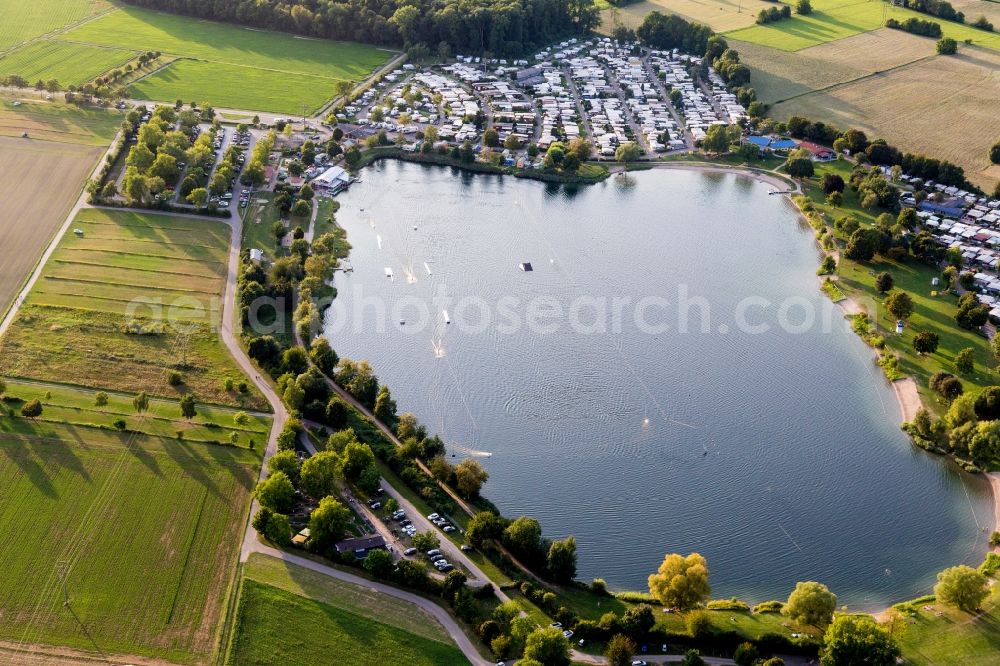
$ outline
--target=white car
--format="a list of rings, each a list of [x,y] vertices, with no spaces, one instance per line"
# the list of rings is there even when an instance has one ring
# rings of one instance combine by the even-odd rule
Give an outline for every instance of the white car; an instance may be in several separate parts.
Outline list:
[[[440,515],[437,513],[432,513],[427,516],[427,519],[431,521],[435,521],[439,519]]]

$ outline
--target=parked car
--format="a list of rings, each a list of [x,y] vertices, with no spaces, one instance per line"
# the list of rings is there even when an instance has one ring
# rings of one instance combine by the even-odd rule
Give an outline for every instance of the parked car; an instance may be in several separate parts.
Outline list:
[[[461,544],[460,549],[464,552],[470,552],[474,550],[472,546],[468,544]]]
[[[431,549],[426,552],[426,556],[433,558],[433,557],[441,555],[441,550],[439,549]]]
[[[442,529],[444,532],[449,533],[455,531],[454,527],[450,525],[445,525]]]
[[[432,513],[427,516],[427,519],[431,521],[435,521],[439,519],[440,517],[438,513]]]
[[[403,555],[408,556],[412,556],[416,554],[418,552],[416,548],[411,547],[403,551]]]

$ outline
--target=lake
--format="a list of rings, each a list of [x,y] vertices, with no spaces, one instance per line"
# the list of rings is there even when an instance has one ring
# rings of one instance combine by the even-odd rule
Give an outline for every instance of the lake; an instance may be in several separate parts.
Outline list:
[[[362,180],[340,196],[338,219],[353,246],[349,272],[336,274],[339,297],[325,319],[327,335],[340,356],[369,359],[404,411],[411,411],[447,442],[454,461],[474,455],[491,474],[484,492],[507,516],[530,515],[540,520],[548,537],[577,536],[580,578],[604,577],[613,589],[644,589],[666,552],[701,552],[709,561],[714,597],[737,596],[752,601],[786,597],[797,580],[818,580],[830,586],[842,603],[866,610],[930,591],[942,567],[982,561],[994,511],[988,484],[913,446],[899,428],[899,405],[864,343],[850,332],[839,309],[821,294],[815,272],[820,256],[812,235],[785,197],[767,195],[774,187],[745,176],[678,170],[641,171],[591,187],[569,188],[513,178],[466,174],[447,168],[385,160],[363,171]]]

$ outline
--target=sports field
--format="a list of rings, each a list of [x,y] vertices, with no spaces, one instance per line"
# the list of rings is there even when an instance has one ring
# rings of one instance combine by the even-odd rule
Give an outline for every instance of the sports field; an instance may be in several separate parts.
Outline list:
[[[360,80],[389,59],[389,53],[369,45],[303,38],[284,33],[252,29],[128,7],[122,7],[58,36],[60,41],[141,51],[154,50],[188,60],[173,64],[149,80],[134,87],[137,94],[156,95],[162,100],[194,99],[218,106],[244,106],[256,110],[301,113],[303,104],[312,112],[331,96],[336,80]]]
[[[221,222],[106,210],[83,209],[57,247],[4,339],[0,341],[0,374],[132,393],[144,390],[153,395],[174,399],[189,391],[201,402],[264,409],[264,399],[252,388],[245,394],[224,390],[225,379],[238,380],[242,374],[217,336],[228,255],[229,227]],[[171,370],[180,373],[184,383],[167,387],[163,380]]]
[[[104,111],[86,111],[56,103],[25,103],[15,106],[13,100],[0,98],[0,163],[3,167],[0,177],[0,201],[4,201],[4,215],[0,217],[0,317],[5,313],[44,249],[78,197],[86,180],[103,151],[99,146],[109,144],[122,117],[116,113]],[[29,138],[20,138],[26,130]]]
[[[8,417],[0,415],[0,488],[0,530],[9,537],[0,542],[0,554],[6,571],[0,583],[0,639],[18,644],[53,644],[82,650],[161,657],[175,663],[207,663],[215,645],[221,612],[225,606],[249,495],[255,480],[259,453],[242,448],[178,441]],[[64,588],[71,605],[64,606]]]
[[[0,23],[0,51],[64,27],[69,26],[109,7],[105,0],[0,0],[0,15],[3,19]]]
[[[996,177],[990,175],[987,156],[989,148],[1000,134],[1000,116],[995,109],[1000,95],[1000,54],[989,50],[966,48],[954,56],[938,56],[790,100],[772,107],[770,115],[781,120],[797,115],[831,123],[838,127],[856,127],[906,149],[952,161],[964,167],[970,179],[982,187],[992,189]]]
[[[134,52],[125,50],[51,41],[38,41],[8,52],[0,58],[0,77],[10,75],[21,75],[32,84],[39,79],[49,80],[56,79],[62,87],[84,84],[109,71],[125,64],[135,56]]]
[[[278,664],[365,666],[376,663],[436,666],[440,664],[459,665],[468,663],[435,620],[419,609],[405,602],[255,553],[247,564],[241,589],[231,649],[226,663],[232,666]]]

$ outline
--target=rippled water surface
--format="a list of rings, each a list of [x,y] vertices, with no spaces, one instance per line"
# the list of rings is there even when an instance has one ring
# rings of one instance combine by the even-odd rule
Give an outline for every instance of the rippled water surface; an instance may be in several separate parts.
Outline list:
[[[667,170],[643,172],[573,192],[531,181],[463,174],[447,169],[388,161],[363,171],[363,180],[342,196],[338,218],[353,245],[350,273],[338,274],[338,309],[327,314],[328,335],[341,356],[369,359],[400,404],[442,435],[457,456],[477,455],[491,475],[485,492],[507,514],[537,516],[549,537],[578,536],[581,577],[603,576],[613,587],[641,589],[666,552],[700,551],[709,559],[714,596],[785,597],[797,579],[826,582],[845,603],[869,608],[930,590],[937,570],[959,562],[981,562],[993,509],[987,485],[912,447],[898,428],[899,407],[864,347],[820,293],[815,273],[819,258],[811,234],[782,197],[768,196],[769,186],[745,177]],[[740,330],[740,307],[746,324],[771,326],[765,334]],[[555,303],[565,316],[548,317]],[[805,327],[809,311],[817,323]]]

